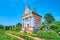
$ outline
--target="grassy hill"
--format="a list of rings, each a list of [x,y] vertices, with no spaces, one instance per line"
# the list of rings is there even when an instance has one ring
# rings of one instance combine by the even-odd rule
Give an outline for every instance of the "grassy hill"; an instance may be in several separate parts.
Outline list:
[[[5,33],[5,32],[0,30],[0,40],[19,40],[19,39],[12,37],[6,34]]]

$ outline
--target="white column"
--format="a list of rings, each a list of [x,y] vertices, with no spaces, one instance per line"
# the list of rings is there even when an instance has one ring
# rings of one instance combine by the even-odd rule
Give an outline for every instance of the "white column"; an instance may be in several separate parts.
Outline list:
[[[31,15],[30,17],[30,28],[31,26]]]
[[[23,29],[24,26],[24,20],[23,18],[22,27]]]

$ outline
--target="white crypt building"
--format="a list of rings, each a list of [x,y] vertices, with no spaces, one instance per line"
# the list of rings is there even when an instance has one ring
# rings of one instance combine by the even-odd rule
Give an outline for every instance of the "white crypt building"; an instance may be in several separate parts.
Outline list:
[[[32,11],[31,12],[28,5],[26,5],[24,15],[23,13],[22,20],[22,28],[21,32],[24,32],[31,33],[35,31],[36,33],[42,26],[42,16],[38,15],[36,12]]]

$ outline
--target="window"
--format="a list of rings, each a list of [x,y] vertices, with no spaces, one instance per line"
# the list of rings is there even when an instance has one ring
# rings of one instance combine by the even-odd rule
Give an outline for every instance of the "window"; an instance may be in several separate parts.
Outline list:
[[[27,24],[27,27],[29,27],[29,24]]]

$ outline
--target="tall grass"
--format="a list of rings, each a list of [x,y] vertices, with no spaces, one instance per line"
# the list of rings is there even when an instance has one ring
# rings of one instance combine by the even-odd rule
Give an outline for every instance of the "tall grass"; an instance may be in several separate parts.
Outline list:
[[[60,40],[60,38],[56,32],[52,31],[42,31],[40,30],[36,35],[38,36],[36,37],[45,38],[47,40]]]
[[[4,31],[0,30],[0,40],[19,40],[19,39],[12,37],[6,34],[5,33]]]
[[[23,33],[18,32],[14,31],[6,31],[9,33],[20,37],[25,39],[26,40],[33,40],[35,39],[31,38],[27,36],[33,36],[31,34]]]

